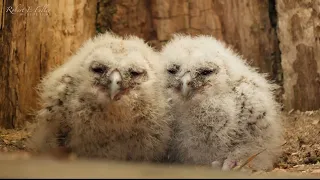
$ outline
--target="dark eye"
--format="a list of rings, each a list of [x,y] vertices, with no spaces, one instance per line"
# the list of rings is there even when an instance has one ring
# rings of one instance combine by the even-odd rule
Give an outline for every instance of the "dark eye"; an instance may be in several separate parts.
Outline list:
[[[167,71],[171,74],[176,74],[179,70],[181,68],[177,65],[173,65],[173,67],[169,68]]]
[[[99,67],[94,67],[93,66],[92,71],[98,74],[102,74],[106,71],[106,67],[101,66]]]
[[[204,69],[199,71],[201,75],[206,76],[212,74],[214,71],[211,69]]]
[[[141,75],[142,74],[144,73],[141,71],[137,71],[130,69],[129,72],[131,77],[136,77]]]

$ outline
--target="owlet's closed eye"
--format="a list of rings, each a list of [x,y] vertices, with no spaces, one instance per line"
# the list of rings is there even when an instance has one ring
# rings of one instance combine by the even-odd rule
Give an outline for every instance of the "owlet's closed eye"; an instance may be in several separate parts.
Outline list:
[[[198,70],[197,69],[198,74],[204,76],[208,76],[214,73],[215,71],[215,69],[202,68]]]
[[[131,78],[135,78],[140,76],[144,74],[145,71],[141,70],[135,70],[131,68],[129,69],[129,73],[131,77]]]
[[[106,73],[108,69],[107,66],[104,65],[96,62],[93,62],[91,66],[90,65],[90,70],[96,74],[102,74]]]
[[[174,75],[175,74],[180,70],[180,66],[179,66],[175,64],[174,65],[167,69],[168,73],[169,73]]]

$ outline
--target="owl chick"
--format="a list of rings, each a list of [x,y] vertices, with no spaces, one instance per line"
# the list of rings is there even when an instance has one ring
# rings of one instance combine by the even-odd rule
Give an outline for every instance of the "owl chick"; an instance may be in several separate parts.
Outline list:
[[[213,165],[224,170],[229,170],[245,161],[250,157],[266,148],[267,150],[257,156],[250,165],[253,169],[262,170],[267,170],[271,169],[280,152],[282,140],[281,125],[277,103],[274,99],[273,90],[277,87],[266,80],[264,76],[245,63],[243,59],[224,44],[213,37],[203,35],[195,37],[184,35],[175,35],[172,40],[165,45],[161,51],[160,58],[164,63],[164,68],[167,79],[166,86],[172,100],[172,111],[174,118],[174,132],[171,144],[170,156],[173,161],[185,163],[204,165]]]
[[[48,74],[41,82],[39,90],[42,108],[38,113],[36,117],[38,124],[29,142],[30,149],[39,152],[44,152],[59,146],[64,146],[80,157],[93,158],[106,158],[112,160],[155,161],[161,160],[166,154],[171,131],[169,125],[167,98],[162,90],[165,86],[161,78],[157,78],[157,72],[159,71],[158,56],[153,50],[140,39],[134,36],[123,38],[110,33],[106,33],[89,40],[64,64]]]

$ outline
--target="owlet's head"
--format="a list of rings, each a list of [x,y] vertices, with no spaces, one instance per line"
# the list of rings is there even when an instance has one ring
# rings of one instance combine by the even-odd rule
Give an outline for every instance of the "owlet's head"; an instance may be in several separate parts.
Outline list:
[[[165,64],[164,68],[167,79],[167,89],[172,92],[172,96],[177,96],[178,99],[189,100],[198,97],[204,97],[209,94],[218,93],[227,86],[227,76],[222,59],[219,54],[219,53],[211,43],[212,39],[206,39],[202,37],[196,37],[177,35],[163,48],[160,58]]]
[[[82,70],[79,75],[83,77],[83,81],[80,85],[84,95],[88,95],[103,103],[122,100],[124,98],[131,99],[139,98],[139,96],[144,96],[152,86],[155,79],[155,75],[151,67],[154,55],[153,50],[141,40],[135,37],[130,37],[127,39],[123,39],[119,37],[107,35],[105,35],[93,40],[92,45],[92,51],[84,57],[82,65]]]

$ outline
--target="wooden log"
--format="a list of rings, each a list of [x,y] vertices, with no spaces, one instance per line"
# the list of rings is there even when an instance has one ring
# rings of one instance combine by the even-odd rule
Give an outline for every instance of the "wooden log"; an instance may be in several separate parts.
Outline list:
[[[13,128],[21,125],[27,120],[31,120],[33,110],[37,108],[37,98],[36,87],[41,77],[50,69],[63,63],[72,52],[95,33],[96,1],[82,0],[73,1],[57,0],[41,0],[37,1],[29,0],[1,0],[0,9],[1,9],[0,38],[0,84],[0,126],[7,128]]]
[[[280,46],[284,80],[284,105],[287,110],[295,109],[304,111],[311,110],[315,110],[320,108],[320,0],[303,0],[299,1],[283,0],[276,0],[277,4],[279,31]]]

